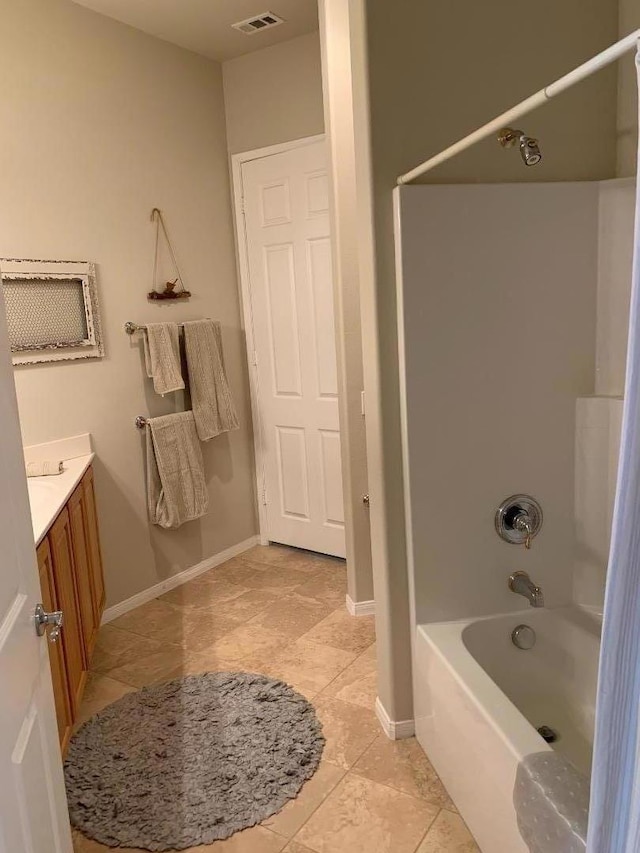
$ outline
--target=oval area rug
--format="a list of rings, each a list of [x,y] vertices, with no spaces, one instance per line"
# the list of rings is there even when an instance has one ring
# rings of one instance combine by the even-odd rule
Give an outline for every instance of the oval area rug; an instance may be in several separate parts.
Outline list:
[[[310,702],[284,683],[258,674],[224,672],[186,677],[128,694],[86,722],[72,739],[65,763],[65,776],[71,823],[85,835],[107,846],[140,848],[152,851],[178,850],[219,841],[276,813],[289,799],[294,798],[318,767],[324,745],[321,725]]]

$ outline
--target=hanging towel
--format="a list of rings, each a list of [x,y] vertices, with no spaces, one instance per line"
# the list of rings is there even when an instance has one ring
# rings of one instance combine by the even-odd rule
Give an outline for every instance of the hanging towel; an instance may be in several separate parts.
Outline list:
[[[237,429],[239,424],[234,404],[228,385],[223,362],[220,324],[211,320],[184,322],[185,347],[188,370],[190,391],[197,432],[201,441],[207,441],[223,432]]]
[[[186,522],[204,516],[208,507],[208,493],[206,488],[202,453],[195,427],[193,412],[188,411],[149,419],[146,428],[148,507],[151,522],[165,528],[176,528]]]
[[[153,379],[154,389],[160,395],[183,389],[185,386],[180,367],[179,336],[177,323],[152,323],[147,325],[144,334],[144,349],[146,370],[148,377]]]

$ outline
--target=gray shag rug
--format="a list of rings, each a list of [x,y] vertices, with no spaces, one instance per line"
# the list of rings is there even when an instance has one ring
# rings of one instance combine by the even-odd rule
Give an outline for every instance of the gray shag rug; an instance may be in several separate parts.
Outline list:
[[[86,722],[73,737],[64,766],[71,823],[85,835],[105,845],[157,851],[177,850],[222,840],[273,815],[295,796],[318,767],[325,741],[312,704],[285,683],[257,674],[225,672],[186,677],[128,694]]]

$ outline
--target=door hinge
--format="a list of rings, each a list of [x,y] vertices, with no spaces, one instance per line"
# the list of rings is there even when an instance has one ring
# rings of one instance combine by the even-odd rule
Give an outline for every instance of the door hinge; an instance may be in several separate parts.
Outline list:
[[[257,367],[258,363],[258,355],[256,350],[253,350],[252,357],[252,364]]]
[[[262,504],[266,506],[268,502],[267,499],[267,492],[266,483],[263,482],[262,489]]]

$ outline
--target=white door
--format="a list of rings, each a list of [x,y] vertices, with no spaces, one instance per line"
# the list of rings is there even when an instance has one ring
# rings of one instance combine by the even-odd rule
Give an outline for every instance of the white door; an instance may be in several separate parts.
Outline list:
[[[0,853],[71,853],[72,848],[55,714],[46,636],[39,638],[35,632],[34,611],[40,600],[38,579],[12,371],[3,302],[0,294],[0,711]]]
[[[248,281],[255,353],[249,354],[255,368],[257,413],[264,482],[263,495],[268,540],[344,557],[345,543],[336,365],[327,154],[324,141],[315,141],[242,163],[242,185]]]

